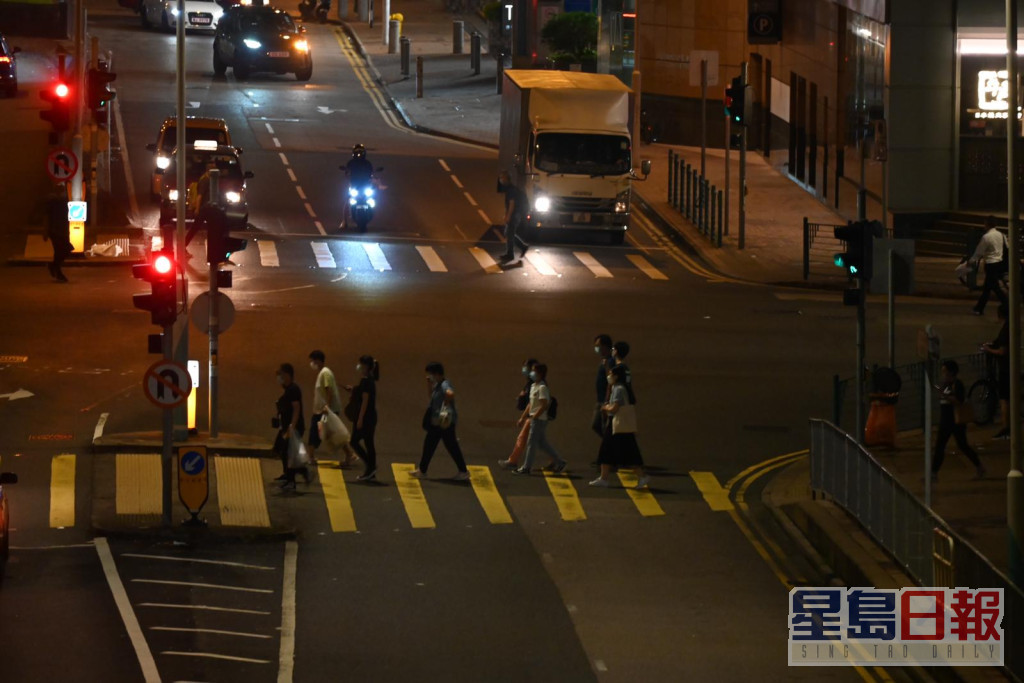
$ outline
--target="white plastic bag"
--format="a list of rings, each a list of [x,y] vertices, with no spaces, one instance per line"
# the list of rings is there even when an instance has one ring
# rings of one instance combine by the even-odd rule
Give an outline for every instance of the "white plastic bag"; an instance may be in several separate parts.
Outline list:
[[[351,436],[347,427],[340,417],[328,408],[324,407],[323,414],[318,423],[319,434],[322,442],[336,448],[341,448],[350,441]]]
[[[300,469],[305,467],[309,464],[310,460],[308,452],[300,436],[293,429],[292,431],[288,446],[288,467],[292,469]]]

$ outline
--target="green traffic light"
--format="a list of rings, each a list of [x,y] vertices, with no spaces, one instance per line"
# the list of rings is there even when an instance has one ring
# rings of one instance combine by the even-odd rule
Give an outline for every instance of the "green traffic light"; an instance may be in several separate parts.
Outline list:
[[[834,265],[838,267],[844,267],[845,265],[844,254],[834,254]]]
[[[853,265],[849,265],[849,270],[852,275],[857,275],[858,271],[857,267]]]

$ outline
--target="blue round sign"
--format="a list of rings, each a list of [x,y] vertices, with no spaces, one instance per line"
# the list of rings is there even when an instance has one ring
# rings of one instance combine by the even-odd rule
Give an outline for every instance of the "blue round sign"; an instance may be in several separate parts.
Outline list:
[[[181,467],[184,472],[191,476],[196,476],[202,474],[206,466],[206,458],[200,453],[195,451],[191,451],[182,456]]]

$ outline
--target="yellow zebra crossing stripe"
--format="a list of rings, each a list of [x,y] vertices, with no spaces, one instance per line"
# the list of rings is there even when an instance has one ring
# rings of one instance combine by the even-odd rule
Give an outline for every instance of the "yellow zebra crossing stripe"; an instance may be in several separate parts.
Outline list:
[[[634,472],[619,470],[618,477],[624,488],[641,515],[645,517],[662,516],[666,514],[655,498],[652,492],[647,489],[635,489],[638,479]]]
[[[392,463],[392,469],[397,487],[408,517],[413,528],[435,528],[436,524],[428,506],[419,481],[410,475],[416,466],[411,464]]]
[[[51,460],[51,476],[49,526],[53,528],[60,528],[73,527],[75,523],[75,480],[76,454],[61,454],[53,456]]]
[[[260,463],[258,458],[216,456],[214,462],[218,505],[221,523],[225,526],[270,527],[270,521]]]
[[[162,487],[161,456],[157,454],[117,454],[115,462],[116,474],[116,489],[115,510],[118,515],[160,515],[162,511]]]
[[[330,521],[333,532],[353,532],[357,531],[353,510],[344,479],[342,470],[324,467],[318,470]]]
[[[485,466],[467,466],[470,473],[470,481],[475,494],[489,521],[493,524],[512,524],[513,520],[501,495],[498,491],[489,468]]]
[[[705,472],[691,471],[690,475],[695,484],[702,494],[705,500],[713,511],[729,511],[734,510],[734,506],[729,497],[729,491],[721,486],[714,474],[710,472]]]
[[[544,478],[559,510],[561,517],[564,521],[581,521],[587,518],[572,482],[567,476],[545,472]]]

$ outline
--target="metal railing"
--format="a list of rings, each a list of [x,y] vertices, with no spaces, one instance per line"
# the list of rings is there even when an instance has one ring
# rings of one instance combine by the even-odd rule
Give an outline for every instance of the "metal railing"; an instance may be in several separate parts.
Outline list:
[[[721,247],[722,243],[725,207],[723,191],[712,184],[671,148],[668,152],[668,194],[667,201],[678,211],[695,225],[700,233],[709,239],[714,246]]]
[[[844,242],[834,237],[834,229],[846,225],[834,224],[812,223],[804,216],[803,223],[803,248],[802,252],[803,270],[803,277],[805,281],[810,279],[812,268],[827,263],[829,268],[827,274],[837,276],[846,273],[833,265],[834,254],[842,251]],[[821,274],[826,274],[825,268]]]
[[[919,585],[976,588],[1002,588],[1004,592],[1004,634],[1005,668],[1019,678],[1024,677],[1024,627],[1018,615],[1024,614],[1024,593],[970,544],[905,487],[866,450],[847,434],[828,421],[812,419],[810,423],[811,446],[810,451],[811,488],[815,495],[824,494],[854,517],[862,526],[906,571]]]

